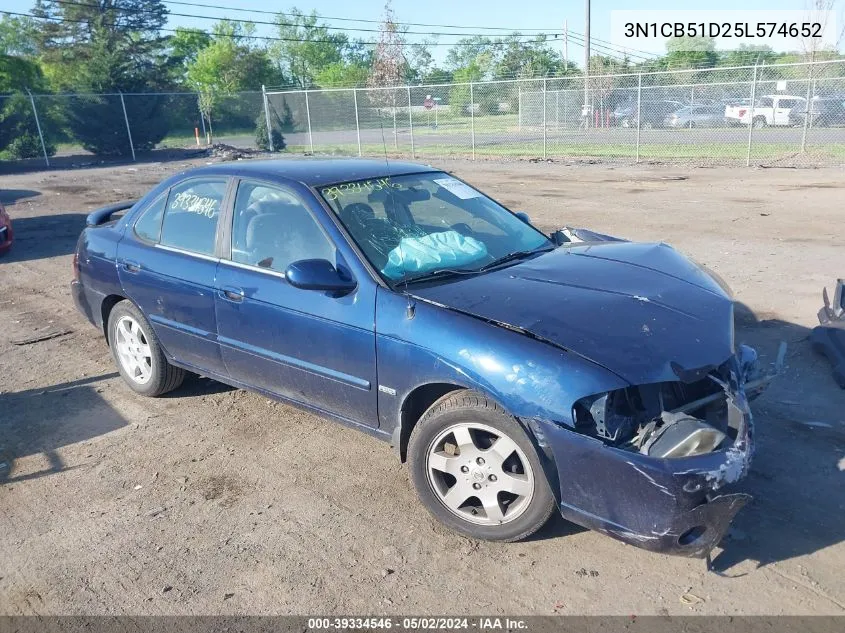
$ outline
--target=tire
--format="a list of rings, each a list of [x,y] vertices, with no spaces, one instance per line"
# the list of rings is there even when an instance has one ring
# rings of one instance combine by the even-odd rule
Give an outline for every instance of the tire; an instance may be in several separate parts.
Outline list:
[[[767,126],[767,122],[765,118],[766,117],[755,117],[752,122],[753,126],[753,127],[758,129],[763,128]]]
[[[409,442],[408,453],[411,480],[422,503],[437,520],[457,532],[475,539],[511,542],[526,538],[542,527],[554,512],[556,503],[533,444],[520,424],[500,406],[474,391],[463,390],[448,394],[432,405],[413,429]]]
[[[108,325],[108,339],[113,358],[123,379],[133,391],[144,396],[155,397],[174,390],[182,384],[186,373],[183,369],[173,366],[168,362],[152,327],[137,307],[128,300],[124,300],[115,305],[109,314]]]

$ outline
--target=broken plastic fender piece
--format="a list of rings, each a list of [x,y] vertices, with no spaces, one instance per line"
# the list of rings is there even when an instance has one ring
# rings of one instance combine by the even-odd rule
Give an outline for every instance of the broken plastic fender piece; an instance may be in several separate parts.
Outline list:
[[[814,328],[811,334],[811,341],[814,350],[826,356],[833,367],[833,377],[839,386],[845,390],[845,280],[838,278],[832,302],[827,293],[827,289],[823,289],[823,297],[824,305],[817,314],[821,325]]]

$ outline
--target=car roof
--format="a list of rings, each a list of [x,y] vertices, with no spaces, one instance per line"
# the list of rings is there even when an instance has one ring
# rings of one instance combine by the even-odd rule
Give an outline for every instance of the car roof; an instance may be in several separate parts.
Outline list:
[[[440,171],[430,166],[416,163],[377,159],[285,159],[245,161],[223,163],[198,168],[184,173],[183,176],[221,175],[278,180],[296,181],[312,187],[316,187],[343,182],[380,178],[405,174]]]

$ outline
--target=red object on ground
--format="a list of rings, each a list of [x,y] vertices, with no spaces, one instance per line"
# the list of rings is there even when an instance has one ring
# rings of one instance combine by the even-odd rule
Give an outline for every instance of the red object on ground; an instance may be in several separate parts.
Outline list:
[[[0,254],[7,252],[10,248],[12,244],[14,235],[12,228],[11,219],[0,202]]]

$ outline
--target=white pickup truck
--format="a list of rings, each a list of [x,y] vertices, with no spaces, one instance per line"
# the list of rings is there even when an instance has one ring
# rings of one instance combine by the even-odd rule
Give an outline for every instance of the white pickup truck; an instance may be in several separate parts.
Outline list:
[[[768,95],[757,99],[755,106],[751,107],[750,100],[744,100],[738,105],[727,105],[724,114],[726,123],[730,125],[747,125],[751,123],[754,127],[777,126],[790,126],[789,115],[793,108],[805,108],[806,99],[804,97],[788,95]]]

